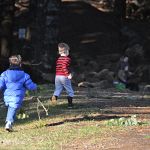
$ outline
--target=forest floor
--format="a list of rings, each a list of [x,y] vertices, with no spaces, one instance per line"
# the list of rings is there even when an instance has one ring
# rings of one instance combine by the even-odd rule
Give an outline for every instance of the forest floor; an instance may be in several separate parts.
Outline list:
[[[50,85],[41,85],[36,95],[41,96],[39,98],[47,109],[49,109],[47,117],[45,114],[45,112],[42,107],[39,107],[40,112],[39,116],[42,118],[39,120],[37,112],[37,100],[34,96],[34,93],[27,93],[27,96],[24,102],[22,110],[24,114],[29,115],[29,117],[25,116],[17,119],[14,125],[14,132],[9,133],[4,130],[5,115],[6,115],[4,106],[1,102],[0,109],[0,149],[21,150],[26,150],[30,149],[35,150],[104,150],[150,150],[150,101],[149,96],[145,96],[142,98],[140,93],[128,91],[117,91],[116,89],[98,90],[100,89],[75,88],[74,107],[72,110],[67,108],[66,94],[63,93],[56,106],[49,105],[49,98],[52,94],[54,88]],[[121,117],[126,123],[121,123]]]

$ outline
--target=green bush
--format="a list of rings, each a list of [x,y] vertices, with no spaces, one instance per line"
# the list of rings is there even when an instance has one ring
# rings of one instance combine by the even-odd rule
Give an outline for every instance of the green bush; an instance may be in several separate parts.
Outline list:
[[[126,126],[139,125],[140,124],[137,120],[136,115],[133,115],[129,118],[122,117],[117,119],[112,119],[108,121],[107,120],[107,125],[112,126]]]

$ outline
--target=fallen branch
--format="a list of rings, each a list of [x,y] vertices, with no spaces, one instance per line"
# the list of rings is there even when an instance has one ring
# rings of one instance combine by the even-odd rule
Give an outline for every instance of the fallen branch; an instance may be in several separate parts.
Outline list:
[[[37,98],[37,102],[38,100],[37,107],[37,111],[39,119],[40,120],[41,119],[40,115],[39,106],[41,105],[46,113],[46,116],[48,116],[48,109],[45,108],[45,107],[38,97]]]

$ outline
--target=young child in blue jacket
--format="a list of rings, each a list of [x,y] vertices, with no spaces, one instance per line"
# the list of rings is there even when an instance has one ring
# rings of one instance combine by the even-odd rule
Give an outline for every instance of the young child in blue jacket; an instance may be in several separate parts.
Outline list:
[[[5,129],[10,132],[11,130],[12,132],[12,126],[14,122],[14,120],[16,116],[16,111],[21,107],[25,94],[26,90],[36,90],[37,86],[35,83],[34,84],[30,78],[30,75],[29,75],[22,70],[21,65],[21,56],[19,55],[14,55],[9,58],[10,67],[5,71],[1,74],[0,79],[0,88],[4,93],[4,100],[5,104],[7,107],[8,108],[7,113]]]

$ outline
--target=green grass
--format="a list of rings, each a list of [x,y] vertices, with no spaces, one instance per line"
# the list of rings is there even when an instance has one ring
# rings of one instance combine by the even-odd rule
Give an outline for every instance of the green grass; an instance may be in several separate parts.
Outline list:
[[[145,137],[146,139],[150,139],[150,135],[146,135]]]
[[[19,124],[15,125],[15,132],[9,133],[5,132],[2,127],[1,129],[0,127],[0,143],[1,141],[0,149],[8,149],[8,145],[10,149],[15,150],[34,149],[45,150],[43,149],[57,150],[61,149],[64,146],[69,144],[67,143],[73,143],[71,142],[77,140],[91,139],[91,137],[97,138],[95,137],[104,137],[103,133],[104,134],[106,134],[109,129],[111,132],[111,128],[106,128],[101,125],[96,123],[95,121],[67,122],[57,126],[50,126],[46,127],[45,125],[49,122],[58,122],[62,120],[62,118],[52,119],[48,118],[40,121],[34,121],[22,124]],[[117,128],[115,129],[113,130],[117,130]]]
[[[82,104],[82,105],[76,101],[75,108],[71,110],[67,109],[67,102],[65,98],[59,101],[57,105],[53,107],[49,105],[49,99],[41,99],[45,107],[49,109],[49,114],[50,115],[46,116],[44,110],[40,106],[40,112],[41,120],[38,119],[37,110],[37,100],[26,100],[22,108],[21,112],[29,115],[30,116],[20,119],[16,120],[14,127],[14,132],[9,133],[4,130],[5,123],[6,109],[3,107],[0,108],[0,150],[64,150],[80,149],[82,146],[84,150],[88,144],[92,145],[96,145],[98,143],[102,142],[106,139],[109,141],[113,134],[127,130],[122,126],[109,126],[105,124],[109,120],[103,116],[104,111],[101,109],[92,105]],[[52,93],[47,90],[51,87],[45,85],[39,87],[38,95],[44,95],[42,96],[52,95]],[[26,95],[30,97],[35,94],[31,92]],[[84,98],[79,101],[84,101]],[[149,136],[145,137],[149,139]]]
[[[67,103],[65,99],[61,99],[57,106],[54,107],[49,105],[49,99],[41,100],[46,108],[49,108],[49,116],[46,116],[44,110],[39,106],[41,112],[40,115],[42,119],[40,120],[38,119],[37,110],[37,100],[26,100],[22,108],[23,109],[17,113],[24,113],[30,116],[27,118],[20,118],[15,122],[14,127],[14,132],[9,133],[4,130],[6,110],[3,106],[0,110],[0,114],[1,118],[0,123],[0,149],[21,150],[32,150],[36,149],[43,150],[57,150],[64,149],[65,145],[68,145],[68,143],[72,143],[72,141],[76,140],[87,139],[91,139],[91,137],[96,137],[96,135],[100,136],[104,131],[105,133],[105,128],[101,128],[94,120],[89,118],[88,116],[92,115],[93,112],[87,108],[80,108],[77,104],[73,110],[67,110]],[[44,86],[40,86],[39,90],[37,94],[38,95],[46,96],[52,94],[48,90],[49,87]],[[27,92],[26,97],[35,96],[35,93]],[[48,124],[50,126],[45,126]]]

